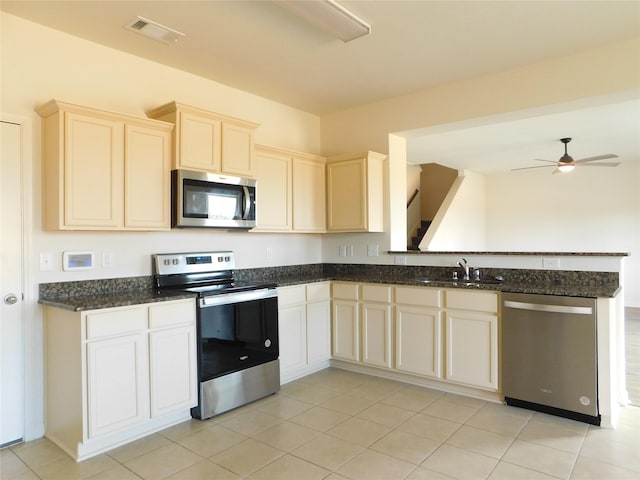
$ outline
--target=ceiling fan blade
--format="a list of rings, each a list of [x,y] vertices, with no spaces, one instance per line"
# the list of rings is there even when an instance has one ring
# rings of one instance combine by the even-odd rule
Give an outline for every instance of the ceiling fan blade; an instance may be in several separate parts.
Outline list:
[[[618,155],[612,154],[606,154],[602,155],[575,160],[576,161],[574,163],[578,164],[595,161],[600,160],[615,158],[618,158]]]
[[[533,159],[534,161],[538,161],[552,163],[556,164],[557,162],[558,161],[553,161],[542,159]]]
[[[577,165],[577,166],[584,167],[588,166],[593,167],[613,167],[617,166],[621,164],[621,162],[603,162],[601,163],[585,163]]]
[[[552,162],[555,164],[553,165],[548,165],[536,166],[526,167],[511,169],[511,171],[522,170],[539,168],[543,168],[554,167],[556,162]]]

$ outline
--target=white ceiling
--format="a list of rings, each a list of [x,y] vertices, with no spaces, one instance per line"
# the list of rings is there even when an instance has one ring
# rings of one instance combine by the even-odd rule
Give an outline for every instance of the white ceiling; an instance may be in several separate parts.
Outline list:
[[[551,59],[603,45],[640,36],[640,3],[636,1],[403,1],[365,0],[340,2],[373,26],[370,35],[345,43],[310,25],[271,1],[170,1],[27,1],[1,0],[0,9],[59,30],[320,115],[448,83]],[[562,153],[561,136],[575,136],[569,150],[575,158],[613,152],[619,154],[635,149],[635,159],[640,155],[638,141],[629,137],[629,122],[616,122],[617,117],[630,121],[636,135],[640,132],[640,113],[637,102],[627,102],[622,118],[592,108],[572,117],[538,115],[515,123],[502,121],[493,125],[455,126],[448,132],[425,131],[409,137],[410,159],[417,162],[435,161],[452,167],[491,171],[507,166],[499,157],[508,153],[511,168],[525,166],[530,158],[556,159]],[[125,30],[123,26],[137,14],[187,34],[178,43],[166,45]],[[597,142],[593,142],[596,133],[604,131]]]

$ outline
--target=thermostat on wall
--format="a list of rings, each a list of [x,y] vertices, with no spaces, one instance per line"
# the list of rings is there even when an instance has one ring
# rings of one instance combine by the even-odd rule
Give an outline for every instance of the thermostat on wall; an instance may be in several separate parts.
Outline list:
[[[94,251],[69,251],[67,252],[63,252],[63,271],[75,271],[92,269],[94,265]]]

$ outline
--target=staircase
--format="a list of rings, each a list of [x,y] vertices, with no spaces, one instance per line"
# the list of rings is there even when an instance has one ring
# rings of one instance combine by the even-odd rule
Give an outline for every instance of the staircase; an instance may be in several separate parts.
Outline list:
[[[418,229],[416,235],[411,237],[411,244],[407,246],[407,250],[419,250],[419,245],[432,222],[431,221],[421,220],[421,225]]]

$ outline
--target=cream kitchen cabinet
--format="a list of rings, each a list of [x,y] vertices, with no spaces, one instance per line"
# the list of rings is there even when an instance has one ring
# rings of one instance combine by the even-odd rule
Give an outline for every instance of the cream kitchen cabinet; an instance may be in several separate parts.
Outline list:
[[[325,158],[308,154],[295,154],[293,158],[293,230],[297,232],[321,233],[326,232],[326,203]]]
[[[175,124],[173,139],[174,150],[173,155],[173,169],[179,168],[249,177],[254,177],[254,143],[253,134],[258,125],[254,123],[226,116],[175,102],[171,102],[147,112],[149,117],[166,121]]]
[[[401,371],[438,379],[443,379],[442,358],[442,313],[440,309],[442,305],[442,293],[439,289],[419,287],[395,287],[396,302],[395,313],[395,368]]]
[[[384,232],[384,184],[386,156],[375,152],[366,152],[361,154],[332,157],[327,160],[327,230],[331,232]]]
[[[330,286],[329,282],[320,282],[304,285],[298,285],[278,288],[279,340],[281,382],[285,383],[328,366],[330,355]]]
[[[43,138],[44,226],[48,230],[168,230],[170,226],[170,146],[172,125],[162,122],[111,113],[52,100],[36,110],[43,119]]]
[[[148,305],[149,325],[150,391],[150,405],[152,418],[158,417],[170,412],[182,409],[190,408],[196,404],[198,392],[196,353],[195,320],[191,301],[184,302],[165,302]]]
[[[293,227],[292,214],[293,210],[292,199],[292,186],[293,182],[292,175],[292,157],[288,152],[268,147],[256,145],[255,154],[255,166],[254,170],[257,183],[258,195],[256,213],[256,226],[253,231],[291,231]]]
[[[197,383],[195,337],[195,300],[187,299],[156,303],[78,312],[45,306],[46,402],[46,436],[75,459],[82,460],[190,418],[189,408],[197,404]]]
[[[498,390],[498,292],[481,292],[449,289],[445,294],[446,381],[491,390]]]
[[[360,361],[360,324],[359,285],[355,283],[332,282],[332,355],[334,358],[356,362]]]
[[[254,231],[285,231],[319,233],[326,231],[325,196],[325,158],[268,146],[256,145],[255,175],[258,182],[257,225]]]
[[[362,339],[362,363],[387,368],[392,368],[392,332],[391,299],[392,287],[384,285],[363,284],[362,289],[361,317]]]

